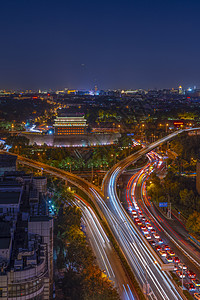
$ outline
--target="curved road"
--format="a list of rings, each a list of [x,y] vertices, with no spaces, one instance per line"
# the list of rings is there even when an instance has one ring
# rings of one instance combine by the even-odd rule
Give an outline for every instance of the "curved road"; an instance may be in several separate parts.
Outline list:
[[[152,169],[156,162],[152,159],[151,163],[149,163],[143,168],[138,172],[133,175],[129,180],[126,191],[126,199],[128,203],[128,206],[139,206],[143,213],[152,223],[154,227],[163,240],[165,244],[167,244],[174,250],[176,254],[186,265],[188,269],[192,270],[197,274],[197,278],[200,278],[200,258],[199,251],[189,244],[186,237],[177,232],[177,225],[184,231],[183,225],[181,225],[177,219],[173,220],[167,220],[164,216],[159,214],[151,204],[146,197],[146,189],[144,183],[149,173],[152,172]],[[151,154],[149,152],[149,157]],[[163,260],[167,263],[165,259]],[[188,281],[189,279],[185,280]],[[176,224],[173,223],[176,222]],[[186,235],[186,229],[185,232]]]
[[[50,166],[43,163],[39,162],[18,155],[18,162],[26,165],[30,167],[36,168],[61,179],[69,182],[77,187],[81,190],[85,192],[95,205],[98,212],[102,219],[106,222],[106,220],[102,212],[97,204],[97,202],[104,204],[102,193],[97,187],[83,179],[71,173]],[[114,280],[114,284],[118,289],[119,294],[122,300],[130,300],[139,299],[136,293],[135,289],[126,272],[123,268],[120,260],[113,247],[110,247],[109,252],[105,255],[107,255],[107,263],[110,267],[105,268],[105,270],[108,269],[109,273],[112,277],[110,277]],[[0,152],[7,153],[6,151],[0,150]],[[13,153],[12,153],[8,153],[12,155],[17,155]],[[95,247],[99,247],[96,244]],[[83,202],[82,207],[83,209]],[[111,268],[113,271],[112,273]]]
[[[80,207],[82,211],[83,219],[84,223],[86,227],[86,232],[89,239],[90,244],[96,257],[97,262],[101,270],[105,272],[109,278],[114,284],[118,291],[121,299],[138,299],[136,295],[133,295],[132,290],[133,288],[131,282],[127,283],[126,275],[122,267],[121,263],[108,238],[96,215],[90,206],[83,198],[78,195],[75,195],[75,201],[76,205]]]
[[[93,201],[101,216],[109,225],[119,245],[136,276],[141,286],[145,288],[150,285],[148,293],[149,299],[173,299],[184,299],[184,296],[179,288],[174,286],[169,275],[161,270],[162,263],[158,256],[149,248],[147,243],[142,236],[122,206],[116,192],[116,184],[117,180],[126,167],[140,159],[145,154],[146,154],[161,144],[175,137],[180,133],[191,130],[179,130],[151,144],[145,148],[131,155],[117,164],[107,173],[103,183],[103,193],[95,186],[83,179],[68,172],[48,166],[42,163],[31,160],[18,155],[18,161],[24,164],[40,169],[62,179],[67,180],[82,190],[91,198],[96,201]],[[105,197],[107,204],[102,200]],[[196,130],[200,128],[190,129],[192,130]],[[126,299],[131,299],[128,295]]]

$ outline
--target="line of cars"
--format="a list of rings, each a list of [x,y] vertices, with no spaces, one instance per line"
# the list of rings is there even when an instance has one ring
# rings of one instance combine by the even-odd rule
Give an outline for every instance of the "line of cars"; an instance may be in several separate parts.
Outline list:
[[[143,235],[154,249],[159,255],[162,259],[164,263],[174,263],[174,271],[178,278],[182,280],[183,277],[184,281],[184,287],[193,295],[195,299],[200,299],[200,281],[196,278],[196,274],[191,270],[189,270],[185,264],[178,258],[173,250],[169,245],[165,244],[161,237],[156,231],[152,225],[150,220],[144,217],[142,212],[136,204],[135,209],[129,207],[129,209],[131,216],[134,220],[134,222],[140,230]]]

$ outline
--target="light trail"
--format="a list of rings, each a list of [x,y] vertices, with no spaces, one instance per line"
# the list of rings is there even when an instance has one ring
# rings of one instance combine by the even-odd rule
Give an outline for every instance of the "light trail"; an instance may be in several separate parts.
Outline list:
[[[172,300],[179,299],[184,299],[184,296],[179,294],[180,290],[177,290],[167,275],[162,271],[160,269],[159,265],[153,265],[152,263],[154,258],[152,255],[151,251],[147,246],[147,242],[140,234],[137,228],[123,208],[118,198],[116,191],[116,181],[125,168],[155,148],[160,144],[165,142],[173,138],[183,132],[195,130],[199,130],[200,128],[191,128],[193,129],[179,130],[155,142],[131,155],[122,161],[116,164],[105,176],[102,185],[103,193],[95,186],[83,179],[73,174],[23,157],[18,155],[19,162],[41,169],[46,172],[57,177],[67,180],[85,192],[89,197],[93,196],[98,203],[102,210],[106,220],[114,234],[115,238],[134,272],[136,263],[140,272],[140,274],[135,274],[140,284],[144,282],[144,276],[141,272],[142,268],[144,273],[144,263],[147,263],[146,270],[147,270],[148,280],[152,290],[149,296],[153,299],[158,296],[158,299],[168,299]],[[108,206],[105,202],[103,205],[103,196],[108,200]],[[161,285],[161,289],[156,288]],[[166,292],[167,294],[167,298],[165,298]],[[117,172],[114,171],[118,168]],[[135,246],[133,251],[133,245]],[[94,203],[96,205],[95,200]]]
[[[153,291],[158,295],[159,299],[183,299],[176,290],[167,275],[156,266],[154,266],[155,256],[149,253],[149,249],[146,248],[140,236],[136,232],[136,231],[124,212],[121,204],[117,201],[115,188],[114,183],[117,175],[119,171],[118,167],[111,176],[110,181],[109,188],[109,192],[110,198],[112,194],[112,205],[117,213],[117,214],[121,220],[120,225],[124,224],[126,228],[123,233],[128,233],[125,238],[130,241],[128,242],[131,244],[132,250],[129,249],[129,247],[123,247],[124,240],[120,244],[122,248],[125,248],[124,250],[129,258],[129,262],[134,269],[135,260],[131,257],[134,255],[136,257],[138,264],[142,265],[143,271],[146,267],[147,275],[151,282],[151,288],[153,285]],[[145,280],[144,272],[139,274],[140,280],[144,285]],[[166,287],[164,290],[163,286],[163,282]],[[134,239],[135,243],[130,243]],[[162,278],[162,285],[160,282]],[[137,272],[140,270],[137,268]],[[155,275],[156,271],[158,274]],[[169,290],[171,291],[169,294]]]
[[[115,211],[115,214],[112,209],[109,209],[106,205],[93,189],[91,189],[95,196],[97,197],[103,211],[117,239],[123,252],[127,258],[132,268],[139,279],[141,286],[143,286],[146,282],[146,273],[147,271],[148,282],[151,282],[150,286],[153,287],[152,294],[157,295],[158,299],[183,299],[176,290],[168,277],[164,272],[160,270],[159,266],[154,265],[155,260],[155,256],[153,256],[145,246],[143,241],[140,236],[130,223],[129,220],[121,208],[118,201],[112,201],[112,207]],[[110,180],[109,191],[109,202],[111,197],[116,196],[116,192],[114,186],[115,179],[120,169],[119,167],[111,176]],[[164,284],[165,290],[163,287]]]
[[[84,199],[77,195],[75,195],[76,205],[82,209],[83,217],[89,231],[92,243],[92,248],[96,255],[98,263],[101,267],[101,269],[106,271],[106,273],[111,280],[115,282],[115,286],[119,284],[117,279],[117,275],[118,269],[113,269],[114,260],[110,261],[110,256],[113,257],[111,245],[110,241],[105,232],[98,219],[96,215],[88,204],[84,200]],[[133,293],[130,289],[125,287],[129,285],[122,279],[122,283],[120,283],[123,287],[123,289],[119,288],[120,295],[122,300],[127,300],[138,299],[133,297]],[[93,190],[98,197],[99,197],[100,201],[103,201],[95,190]]]
[[[144,207],[146,210],[149,216],[151,216],[151,218],[161,229],[170,240],[187,256],[194,264],[200,268],[200,263],[191,256],[175,239],[166,231],[158,220],[157,220],[148,207],[145,202],[145,200],[143,196],[143,193],[141,193],[141,197],[143,202]],[[136,181],[143,175],[145,180],[146,177],[148,176],[144,174],[148,173],[146,171],[148,168],[148,166],[146,166],[140,171],[139,175],[136,176],[138,177],[133,176],[134,180],[135,181]],[[182,243],[186,245],[186,244],[176,232],[166,223],[164,224],[168,227],[169,231],[173,232],[174,235],[177,236],[177,240],[181,241]],[[132,191],[131,189],[131,197],[133,194],[133,198],[132,199],[135,204],[135,196],[134,198],[135,192],[135,187]],[[144,181],[141,185],[143,192],[144,183]],[[165,222],[158,216],[161,222]],[[134,187],[136,186],[134,183]],[[186,246],[189,247],[189,245]],[[149,174],[148,175],[149,177]]]

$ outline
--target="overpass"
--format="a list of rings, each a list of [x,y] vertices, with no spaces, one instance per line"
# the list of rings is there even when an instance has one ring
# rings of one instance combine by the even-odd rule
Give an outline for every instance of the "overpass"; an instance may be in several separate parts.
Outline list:
[[[134,273],[138,275],[138,279],[141,285],[144,286],[147,277],[151,287],[151,292],[156,299],[184,299],[185,297],[181,290],[172,283],[171,275],[167,272],[163,272],[163,263],[161,262],[156,254],[149,245],[145,238],[141,235],[138,229],[125,211],[117,194],[116,189],[116,184],[119,177],[122,173],[130,164],[134,163],[141,158],[141,157],[157,147],[161,144],[166,142],[185,132],[195,130],[199,130],[200,128],[191,128],[193,129],[179,130],[153,143],[131,155],[119,162],[114,166],[111,169],[106,175],[102,184],[102,188],[106,202],[112,214],[118,221],[120,225],[120,229],[123,233],[123,236],[116,232],[115,237],[126,256],[129,263]],[[153,263],[156,261],[160,263],[157,264]],[[112,226],[113,231],[116,229]]]
[[[103,203],[103,195],[100,189],[84,179],[73,174],[65,171],[45,164],[37,161],[35,161],[19,155],[17,155],[18,158],[18,163],[34,168],[41,170],[41,171],[61,179],[68,182],[84,192],[89,198],[93,203],[101,218],[107,225],[109,228],[109,225],[104,215],[97,204],[96,193]],[[112,274],[111,279],[114,280],[114,283],[117,288],[120,295],[121,299],[126,300],[135,299],[139,300],[139,299],[135,291],[135,289],[126,272],[122,266],[119,258],[113,247],[106,250],[104,245],[103,256],[101,252],[101,258],[107,257],[107,264],[110,266],[109,271]],[[8,154],[8,153],[7,151],[0,150],[0,153],[4,153]],[[98,244],[98,250],[103,249]],[[16,155],[16,154],[10,152],[9,154]],[[92,223],[89,219],[87,223]],[[91,192],[95,189],[95,193]],[[83,207],[83,204],[80,205]],[[109,263],[108,261],[109,257]]]
[[[163,143],[176,137],[177,135],[187,131],[199,130],[200,128],[193,128],[191,129],[177,131],[151,144],[126,158],[114,166],[105,176],[102,187],[103,192],[98,188],[87,181],[73,174],[47,165],[40,162],[37,162],[21,156],[18,156],[19,163],[25,164],[31,167],[37,168],[41,170],[64,180],[68,180],[72,184],[82,190],[91,198],[102,218],[108,224],[127,260],[132,270],[136,275],[141,287],[143,287],[147,277],[151,287],[150,299],[185,299],[185,298],[180,289],[172,283],[171,279],[169,274],[162,271],[163,266],[158,257],[147,245],[147,243],[138,231],[134,224],[127,214],[118,198],[116,190],[116,184],[117,180],[121,174],[129,165],[138,160],[145,154],[146,154]],[[105,197],[106,203],[103,200]],[[155,263],[155,261],[160,263]]]

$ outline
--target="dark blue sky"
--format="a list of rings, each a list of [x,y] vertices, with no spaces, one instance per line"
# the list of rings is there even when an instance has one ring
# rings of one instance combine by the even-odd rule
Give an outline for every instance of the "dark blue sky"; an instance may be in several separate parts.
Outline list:
[[[0,5],[0,88],[65,88],[93,88],[96,84],[100,89],[115,88],[162,88],[175,87],[180,84],[186,87],[193,85],[200,87],[200,20],[199,16],[200,6],[200,1],[169,0],[165,1],[150,0],[96,1],[73,0],[69,1],[53,0],[1,0]]]

